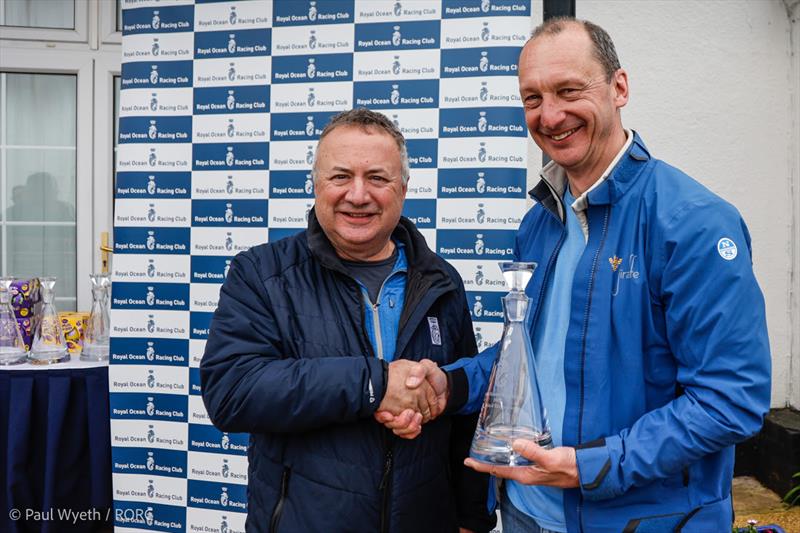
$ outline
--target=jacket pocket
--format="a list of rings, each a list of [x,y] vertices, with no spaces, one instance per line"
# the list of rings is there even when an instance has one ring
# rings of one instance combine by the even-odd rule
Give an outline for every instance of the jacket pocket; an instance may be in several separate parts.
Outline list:
[[[676,513],[646,516],[629,520],[622,533],[669,531],[680,532],[688,520],[697,513],[699,509],[695,509],[689,513]]]
[[[272,513],[270,521],[269,530],[270,533],[277,533],[277,530],[283,510],[284,504],[287,496],[289,480],[291,473],[290,467],[284,467],[282,474],[279,498]]]

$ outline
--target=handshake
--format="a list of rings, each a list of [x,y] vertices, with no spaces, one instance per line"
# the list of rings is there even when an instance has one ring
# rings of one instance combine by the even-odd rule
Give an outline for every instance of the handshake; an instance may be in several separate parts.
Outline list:
[[[382,401],[374,415],[375,419],[400,437],[408,439],[416,438],[421,432],[422,425],[438,417],[446,407],[449,393],[447,375],[431,360],[425,359],[419,362],[400,360],[389,363],[388,378],[385,385],[386,391]]]

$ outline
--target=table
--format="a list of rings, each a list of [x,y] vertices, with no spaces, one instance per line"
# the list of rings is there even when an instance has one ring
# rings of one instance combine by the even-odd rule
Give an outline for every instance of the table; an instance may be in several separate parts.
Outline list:
[[[46,533],[92,532],[107,528],[112,519],[111,452],[108,389],[108,362],[81,362],[73,355],[72,361],[55,365],[42,366],[26,364],[0,367],[0,511],[0,531],[12,533],[34,531]],[[84,516],[66,515],[85,511]],[[20,513],[21,518],[15,520],[14,512]]]

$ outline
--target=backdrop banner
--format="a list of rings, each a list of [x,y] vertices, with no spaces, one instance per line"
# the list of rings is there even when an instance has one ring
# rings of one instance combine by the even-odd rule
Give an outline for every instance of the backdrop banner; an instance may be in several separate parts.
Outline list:
[[[368,107],[388,115],[407,137],[411,174],[404,214],[418,225],[433,250],[453,264],[463,276],[480,349],[496,342],[502,329],[501,297],[506,291],[497,261],[511,259],[515,232],[526,209],[527,134],[516,81],[517,57],[531,29],[531,0],[355,1],[193,1],[123,0],[123,50],[115,206],[110,385],[115,521],[116,531],[221,532],[245,531],[248,435],[223,433],[212,427],[202,402],[198,369],[214,309],[232,257],[254,245],[279,239],[304,229],[315,197],[309,168],[318,137],[332,114],[353,107]]]

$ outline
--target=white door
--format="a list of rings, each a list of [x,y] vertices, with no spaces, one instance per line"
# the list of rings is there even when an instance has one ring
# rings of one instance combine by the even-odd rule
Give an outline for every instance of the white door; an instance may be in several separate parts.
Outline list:
[[[0,0],[0,274],[24,278],[47,275],[57,277],[56,304],[59,310],[88,310],[91,302],[88,274],[101,269],[100,235],[112,231],[114,122],[114,78],[120,71],[120,39],[118,29],[118,1],[91,2],[84,0]]]

